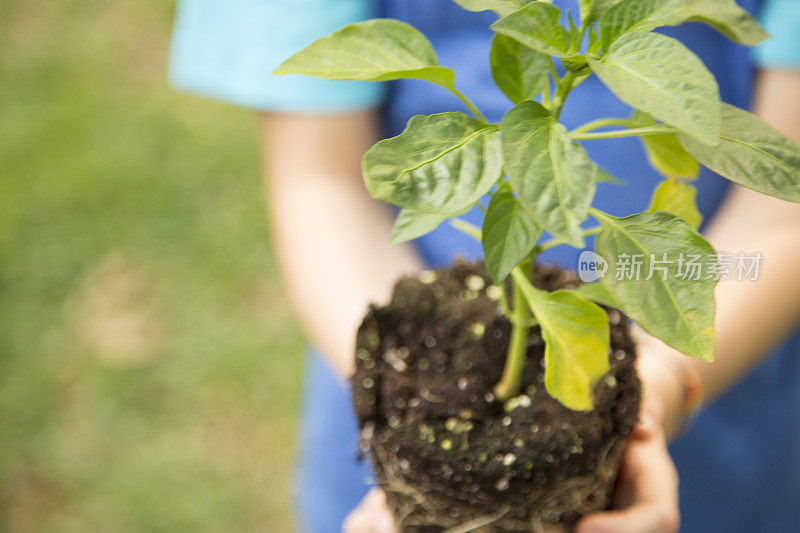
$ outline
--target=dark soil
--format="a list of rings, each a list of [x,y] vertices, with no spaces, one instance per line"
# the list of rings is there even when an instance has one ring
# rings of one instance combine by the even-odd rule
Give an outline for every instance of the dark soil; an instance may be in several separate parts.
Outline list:
[[[635,352],[624,315],[608,308],[611,327],[610,373],[595,386],[596,408],[591,412],[570,411],[548,395],[543,386],[543,344],[538,327],[531,328],[522,394],[502,405],[490,392],[501,376],[512,326],[501,314],[483,264],[457,263],[454,267],[403,279],[396,285],[390,306],[371,308],[358,332],[357,369],[352,379],[354,407],[361,425],[362,450],[374,461],[378,483],[383,487],[403,532],[463,532],[470,531],[531,532],[554,522],[569,526],[586,513],[608,507],[624,444],[638,417],[640,385],[634,369]],[[547,290],[576,287],[580,282],[574,274],[549,266],[538,266],[534,274],[534,285]]]

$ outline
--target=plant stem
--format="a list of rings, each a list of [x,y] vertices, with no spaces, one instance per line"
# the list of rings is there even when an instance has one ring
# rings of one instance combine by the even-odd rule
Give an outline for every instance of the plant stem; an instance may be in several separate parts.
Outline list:
[[[542,99],[542,103],[546,108],[550,106],[551,99],[550,98],[550,80],[549,75],[543,88]]]
[[[500,382],[494,387],[494,394],[499,401],[503,402],[517,395],[520,391],[522,374],[527,353],[527,344],[530,327],[530,309],[520,286],[512,276],[513,294],[513,309],[510,317],[512,324],[512,332],[503,373]],[[514,270],[529,278],[534,264],[527,261],[517,266]]]
[[[552,57],[548,55],[547,57],[548,63],[548,67],[555,83],[558,84],[560,80],[560,77],[553,61]]]
[[[448,89],[461,100],[472,113],[479,119],[484,122],[489,122],[485,116],[471,100],[457,89],[455,86],[447,86]]]
[[[553,239],[538,246],[540,252],[562,245],[567,244],[566,240],[560,239]],[[583,232],[583,236],[589,236],[597,234],[603,229],[599,226],[596,226],[588,229]]]
[[[478,227],[470,223],[458,218],[454,218],[450,220],[450,224],[456,229],[469,236],[474,238],[480,242],[482,237],[481,234],[481,228]]]
[[[556,117],[559,116],[567,95],[572,90],[574,81],[577,77],[576,73],[571,71],[567,71],[564,76],[564,77],[559,80],[555,93],[551,102],[551,109]]]
[[[613,139],[627,137],[672,133],[676,130],[660,125],[651,126],[621,130],[617,130],[605,132],[579,133],[574,131],[569,133],[573,140],[584,140]]]
[[[613,117],[605,118],[592,121],[575,128],[571,133],[575,134],[584,133],[603,127],[616,125],[629,127],[631,123],[630,119]]]
[[[499,302],[505,316],[511,317],[511,311],[508,302],[505,289],[504,284],[500,284],[499,287],[501,295]]]

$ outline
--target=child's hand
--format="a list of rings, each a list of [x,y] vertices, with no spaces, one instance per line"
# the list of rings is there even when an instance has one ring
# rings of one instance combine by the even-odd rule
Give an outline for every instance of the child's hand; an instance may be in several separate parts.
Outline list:
[[[349,514],[343,526],[343,533],[397,533],[393,518],[387,505],[384,492],[380,489],[376,487],[371,490],[360,503],[358,507]],[[564,533],[564,529],[560,528],[549,528],[543,533]]]
[[[380,489],[376,487],[369,492],[360,503],[348,516],[343,525],[343,533],[397,533],[393,518],[387,505],[384,492]]]
[[[617,482],[614,498],[614,510],[595,513],[584,518],[577,524],[576,533],[675,533],[679,527],[680,518],[678,506],[678,476],[674,465],[668,453],[665,434],[660,425],[655,422],[645,413],[640,424],[634,431],[626,449]]]
[[[643,392],[640,422],[633,431],[624,454],[615,489],[613,509],[588,515],[577,524],[576,533],[673,533],[678,530],[680,519],[678,500],[678,477],[676,469],[667,449],[668,433],[674,433],[682,422],[680,408],[685,393],[680,368],[685,360],[658,341],[639,331],[636,338],[641,352],[637,362]]]

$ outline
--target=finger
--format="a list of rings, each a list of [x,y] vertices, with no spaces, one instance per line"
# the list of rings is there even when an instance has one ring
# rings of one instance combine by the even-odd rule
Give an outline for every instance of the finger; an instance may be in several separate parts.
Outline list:
[[[578,524],[577,533],[673,533],[678,530],[679,521],[678,498],[678,477],[666,447],[666,443],[662,433],[658,432],[650,439],[630,442],[626,450],[615,493],[615,505],[619,510],[596,513],[586,517]]]
[[[342,529],[343,533],[396,533],[396,529],[392,515],[386,503],[385,495],[383,491],[377,488],[373,488],[364,498],[355,510],[350,513],[345,521]]]
[[[577,533],[674,533],[678,531],[679,525],[679,515],[677,511],[654,505],[636,505],[624,510],[599,513],[590,516],[581,521],[576,529]]]
[[[637,424],[632,430],[631,437],[638,440],[646,440],[652,438],[656,438],[658,430],[658,425],[653,414],[649,411],[643,409],[640,419]]]

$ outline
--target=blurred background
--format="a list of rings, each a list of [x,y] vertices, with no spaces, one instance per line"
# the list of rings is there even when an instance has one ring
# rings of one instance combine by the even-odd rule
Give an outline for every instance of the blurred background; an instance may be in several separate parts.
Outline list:
[[[0,0],[0,335],[0,532],[64,532],[291,531],[291,473],[303,343],[285,304],[272,256],[262,198],[254,114],[172,91],[166,84],[166,58],[174,6],[172,1]]]

